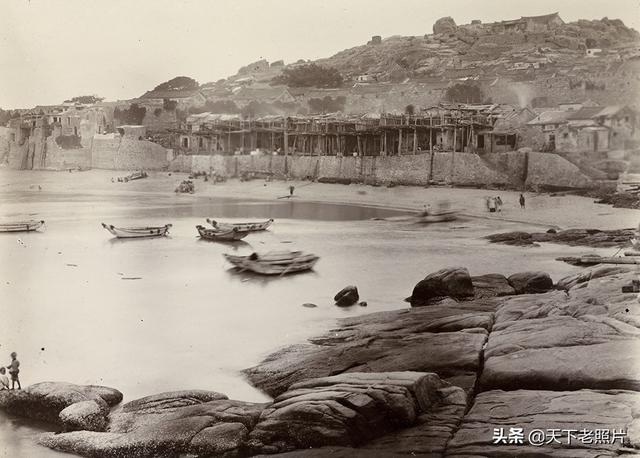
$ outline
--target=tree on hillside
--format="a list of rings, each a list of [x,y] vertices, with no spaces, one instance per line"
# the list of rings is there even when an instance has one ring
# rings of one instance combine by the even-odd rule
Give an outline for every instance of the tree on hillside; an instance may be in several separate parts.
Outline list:
[[[114,117],[118,125],[142,125],[143,120],[146,113],[146,108],[138,106],[138,104],[134,103],[127,109],[120,109],[116,107],[114,111]]]
[[[81,96],[77,96],[63,102],[68,103],[92,104],[94,104],[100,102],[104,100],[104,97],[100,97],[96,95],[85,95]]]
[[[339,72],[336,68],[320,66],[314,63],[303,65],[291,68],[285,68],[281,74],[272,79],[272,84],[284,84],[291,87],[316,87],[333,88],[342,86],[343,79]]]
[[[179,76],[160,84],[153,89],[156,90],[161,91],[182,90],[191,90],[198,89],[199,85],[197,81],[189,77],[183,76]]]
[[[346,101],[346,96],[339,96],[334,99],[328,95],[323,98],[312,98],[307,101],[311,113],[330,113],[339,111],[343,111]]]
[[[405,107],[405,114],[410,116],[415,114],[415,106],[411,104],[410,104]]]
[[[462,83],[458,83],[446,89],[445,98],[447,101],[461,103],[482,103],[484,99],[484,95],[480,87],[474,84]]]

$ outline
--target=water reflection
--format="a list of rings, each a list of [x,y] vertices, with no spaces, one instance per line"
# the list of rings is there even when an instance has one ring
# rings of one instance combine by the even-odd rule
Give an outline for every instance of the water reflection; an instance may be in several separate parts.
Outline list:
[[[235,267],[232,267],[224,271],[228,279],[234,282],[247,283],[266,285],[273,282],[282,281],[287,279],[300,278],[304,277],[308,279],[319,276],[319,274],[313,270],[309,270],[289,273],[284,275],[261,275]]]

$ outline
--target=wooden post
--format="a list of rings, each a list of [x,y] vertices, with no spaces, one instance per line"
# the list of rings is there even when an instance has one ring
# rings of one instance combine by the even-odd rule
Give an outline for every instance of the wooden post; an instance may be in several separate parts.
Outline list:
[[[433,155],[433,132],[432,121],[432,117],[430,114],[429,119],[429,140],[430,150],[430,154]]]
[[[402,139],[403,133],[402,129],[399,129],[398,134],[398,156],[401,155],[402,147]]]
[[[361,138],[360,135],[357,135],[357,143],[358,155],[361,156],[362,154]]]
[[[413,136],[413,154],[415,155],[417,152],[417,127],[414,127]]]
[[[288,119],[286,116],[284,119],[284,126],[283,130],[284,136],[284,140],[283,138],[284,143],[283,148],[284,146],[284,152],[285,156],[287,156],[289,151],[289,147],[288,142],[289,138],[288,137]]]
[[[388,155],[387,135],[387,131],[385,129],[384,134],[384,143],[383,150],[385,153],[385,155]]]

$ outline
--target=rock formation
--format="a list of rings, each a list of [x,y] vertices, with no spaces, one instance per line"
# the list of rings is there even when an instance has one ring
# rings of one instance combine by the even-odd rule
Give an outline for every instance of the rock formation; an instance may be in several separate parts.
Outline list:
[[[486,237],[492,243],[499,243],[518,246],[539,246],[537,242],[548,242],[565,244],[571,246],[587,246],[596,248],[607,247],[619,247],[630,246],[630,240],[635,237],[633,229],[609,230],[587,229],[570,229],[561,231],[538,233],[530,233],[519,231],[493,234]]]
[[[640,305],[636,293],[622,293],[622,287],[638,275],[627,267],[597,267],[560,279],[556,289],[536,294],[512,294],[509,288],[548,285],[547,275],[521,274],[517,281],[495,274],[471,278],[475,296],[459,302],[449,297],[430,306],[370,314],[342,320],[339,327],[307,343],[280,350],[258,365],[245,371],[250,381],[276,398],[271,403],[260,404],[229,400],[226,396],[209,390],[165,393],[136,400],[118,407],[106,417],[105,433],[87,430],[42,435],[40,443],[58,450],[99,457],[196,456],[249,456],[274,453],[294,457],[492,456],[591,457],[635,455],[640,447],[640,373],[636,361],[640,346]],[[119,393],[105,388],[55,385],[51,383],[0,396],[2,407],[26,406],[31,399],[52,417],[70,405],[63,417],[78,426],[96,412],[91,402],[117,403]],[[535,431],[555,434],[555,440],[534,445]],[[54,398],[65,402],[42,402]],[[515,437],[513,429],[523,428]]]
[[[457,26],[453,18],[448,16],[449,17],[443,17],[439,19],[434,23],[433,28],[433,34],[444,34],[455,33],[457,29]]]

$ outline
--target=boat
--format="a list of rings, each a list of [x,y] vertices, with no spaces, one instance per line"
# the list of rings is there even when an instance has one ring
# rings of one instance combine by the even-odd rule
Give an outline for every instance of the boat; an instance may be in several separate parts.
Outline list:
[[[120,182],[126,182],[140,179],[149,177],[148,176],[148,174],[144,171],[136,171],[124,177],[118,177],[117,181]]]
[[[449,211],[431,212],[428,213],[424,212],[419,215],[416,222],[421,223],[432,223],[452,221],[457,219],[459,211],[455,210],[447,210]]]
[[[250,232],[266,230],[275,220],[271,219],[261,222],[255,222],[233,223],[220,223],[210,218],[208,218],[205,220],[215,228],[228,230],[234,228],[240,231],[246,231]]]
[[[119,238],[134,238],[157,237],[166,236],[169,230],[172,226],[172,224],[167,224],[163,226],[149,227],[117,227],[113,225],[108,225],[102,222],[102,226],[113,235]]]
[[[633,239],[630,239],[631,244],[634,250],[636,250],[640,251],[640,240],[635,238],[631,238]]]
[[[45,222],[44,220],[31,220],[27,221],[23,221],[4,223],[0,223],[0,232],[26,232],[35,231],[44,226]]]
[[[250,231],[241,231],[235,228],[220,229],[215,227],[211,229],[206,228],[198,224],[196,227],[199,233],[200,237],[207,240],[224,241],[236,241],[240,240],[248,235]]]
[[[241,256],[224,254],[225,259],[241,271],[250,271],[258,274],[267,275],[283,275],[312,269],[319,259],[319,257],[313,254],[308,254],[298,251],[273,251],[262,254],[254,253],[247,256]]]

